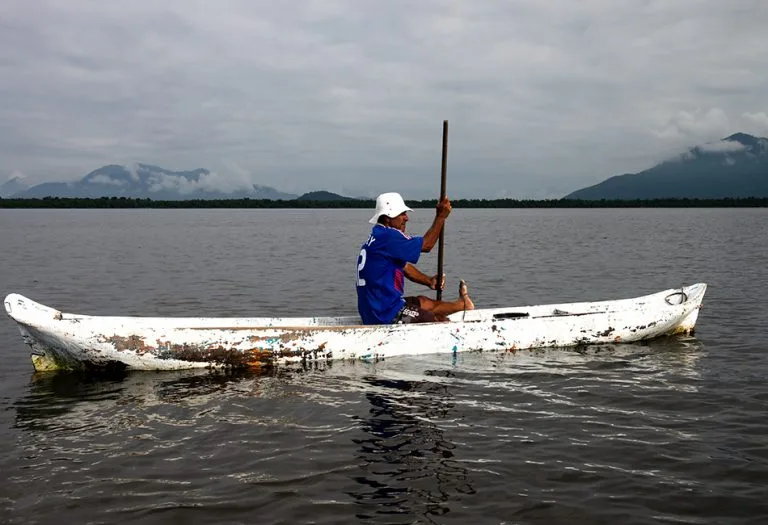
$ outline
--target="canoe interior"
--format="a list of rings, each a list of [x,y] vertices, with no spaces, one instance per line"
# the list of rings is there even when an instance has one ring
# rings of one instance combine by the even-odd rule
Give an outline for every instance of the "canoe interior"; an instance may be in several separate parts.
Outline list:
[[[25,308],[45,317],[54,316],[58,319],[85,322],[98,319],[99,324],[118,325],[128,323],[138,328],[162,326],[175,329],[204,329],[208,330],[223,329],[229,330],[262,328],[293,327],[345,327],[364,326],[358,316],[269,317],[235,318],[190,317],[96,316],[66,313],[54,309],[17,294],[10,294],[5,301],[6,309],[13,318],[13,303],[17,302]],[[525,318],[556,317],[587,315],[640,307],[645,303],[652,303],[662,297],[670,304],[680,304],[690,297],[702,295],[707,285],[699,283],[694,285],[669,290],[637,298],[591,302],[583,302],[560,304],[536,305],[474,310],[455,313],[448,317],[451,322],[473,322]]]

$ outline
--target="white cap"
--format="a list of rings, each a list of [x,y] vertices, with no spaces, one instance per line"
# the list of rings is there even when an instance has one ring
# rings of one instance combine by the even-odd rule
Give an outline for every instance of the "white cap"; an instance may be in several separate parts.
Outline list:
[[[384,215],[390,218],[396,217],[404,212],[414,211],[412,209],[406,206],[403,199],[399,193],[392,192],[379,195],[376,200],[376,210],[374,215],[368,222],[372,224],[376,224],[380,216]]]

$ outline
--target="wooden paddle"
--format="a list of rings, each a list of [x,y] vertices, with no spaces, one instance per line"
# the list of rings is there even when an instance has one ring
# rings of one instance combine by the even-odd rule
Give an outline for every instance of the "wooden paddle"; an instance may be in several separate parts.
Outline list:
[[[441,178],[440,201],[446,197],[446,177],[448,128],[448,121],[444,119],[443,124],[442,151]],[[437,271],[436,294],[437,301],[442,299],[442,289],[441,287],[443,276],[444,244],[445,228],[444,225],[439,235],[438,252],[438,264]]]

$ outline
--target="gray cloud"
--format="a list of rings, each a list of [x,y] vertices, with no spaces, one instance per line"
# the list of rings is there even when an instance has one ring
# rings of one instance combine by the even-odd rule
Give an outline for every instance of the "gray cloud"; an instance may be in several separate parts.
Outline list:
[[[442,119],[450,119],[449,190],[455,196],[558,197],[616,174],[644,169],[693,145],[717,140],[738,130],[768,136],[768,73],[762,63],[768,51],[768,5],[760,0],[663,0],[515,1],[403,0],[223,1],[216,3],[183,0],[118,2],[6,0],[0,10],[0,176],[23,171],[31,181],[74,179],[104,164],[146,162],[172,169],[208,168],[216,175],[207,182],[231,186],[251,182],[293,192],[327,189],[353,195],[370,195],[394,189],[415,197],[434,195],[438,183]]]
[[[711,153],[716,152],[720,153],[744,151],[747,147],[745,145],[737,141],[720,141],[718,142],[703,144],[699,146],[699,151]]]

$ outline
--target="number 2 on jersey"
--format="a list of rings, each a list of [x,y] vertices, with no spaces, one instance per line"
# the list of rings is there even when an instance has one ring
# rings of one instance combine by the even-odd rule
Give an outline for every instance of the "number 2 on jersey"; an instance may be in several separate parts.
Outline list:
[[[363,269],[365,265],[366,261],[366,249],[362,248],[359,255],[360,261],[357,267],[358,272],[357,273],[357,286],[365,286],[366,284],[365,279],[360,277],[360,273]]]

